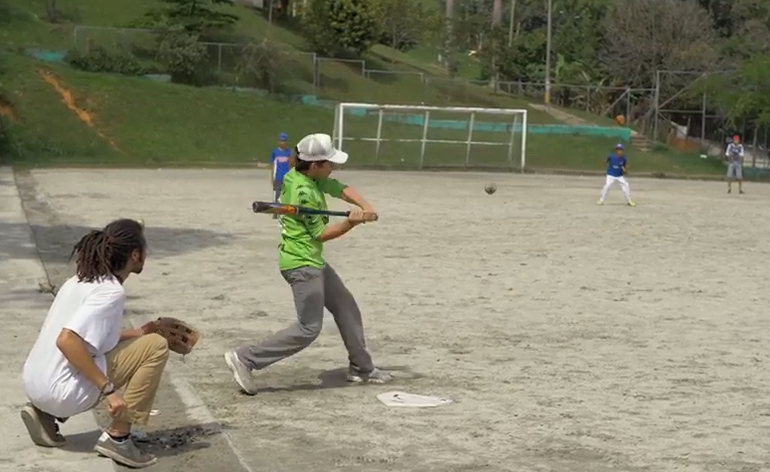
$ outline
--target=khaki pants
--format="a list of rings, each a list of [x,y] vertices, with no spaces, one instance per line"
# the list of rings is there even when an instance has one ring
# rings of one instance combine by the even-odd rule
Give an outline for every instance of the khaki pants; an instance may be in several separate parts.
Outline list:
[[[162,374],[169,356],[169,352],[167,340],[158,334],[150,334],[121,342],[106,355],[107,363],[107,376],[117,389],[125,387],[123,397],[127,405],[127,412],[117,420],[133,424],[143,425],[147,423],[160,382]]]

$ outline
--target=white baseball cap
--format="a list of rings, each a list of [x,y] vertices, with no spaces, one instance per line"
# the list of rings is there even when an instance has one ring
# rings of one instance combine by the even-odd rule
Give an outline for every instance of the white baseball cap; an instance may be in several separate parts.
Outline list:
[[[335,149],[332,142],[332,138],[327,134],[318,133],[308,135],[301,139],[296,146],[298,151],[298,156],[301,160],[314,162],[327,160],[336,164],[343,164],[347,162],[349,155],[342,151]]]

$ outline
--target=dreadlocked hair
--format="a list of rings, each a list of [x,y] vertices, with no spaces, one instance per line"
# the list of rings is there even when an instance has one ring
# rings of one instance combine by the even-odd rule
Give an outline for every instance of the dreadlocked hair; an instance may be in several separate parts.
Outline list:
[[[142,227],[139,222],[131,219],[120,219],[109,223],[103,230],[94,230],[85,235],[74,247],[69,259],[76,257],[76,271],[79,281],[92,282],[121,270],[126,267],[130,256],[134,250],[145,251],[146,245]]]

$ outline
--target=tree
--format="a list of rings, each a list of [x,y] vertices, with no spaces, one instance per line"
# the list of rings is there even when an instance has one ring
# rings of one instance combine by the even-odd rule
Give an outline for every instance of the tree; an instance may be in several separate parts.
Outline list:
[[[180,26],[190,33],[194,33],[199,35],[204,34],[208,31],[226,28],[237,22],[239,17],[233,14],[221,12],[216,7],[220,5],[234,5],[230,0],[161,0],[164,5],[157,9],[148,12],[145,16],[149,19],[153,26],[161,25]]]
[[[348,52],[359,56],[368,50],[380,36],[381,28],[376,4],[369,0],[313,0],[310,9],[303,19],[305,35],[310,43],[317,52],[332,55],[342,52]]]
[[[382,34],[381,43],[400,50],[406,50],[412,48],[425,37],[433,16],[437,11],[425,7],[423,3],[412,0],[381,0],[380,7]]]
[[[723,53],[728,62],[734,64],[756,53],[762,53],[770,49],[770,4],[765,0],[735,0],[730,9],[730,32]]]
[[[201,66],[209,56],[206,47],[201,44],[197,35],[188,32],[179,26],[157,30],[158,49],[157,57],[171,76],[173,82],[194,85],[200,85],[199,71]]]
[[[286,56],[276,45],[271,43],[266,40],[260,42],[250,41],[243,48],[241,52],[240,59],[236,67],[236,72],[245,79],[244,83],[250,85],[254,85],[266,88],[271,93],[275,93],[278,89],[279,84],[285,75],[283,71],[285,70]]]
[[[708,79],[706,90],[711,100],[717,104],[725,116],[730,126],[736,128],[740,122],[746,122],[757,127],[770,125],[770,54],[757,54],[741,61],[734,73],[713,75]]]
[[[603,21],[605,47],[602,56],[607,70],[626,85],[633,87],[649,87],[655,80],[656,70],[661,69],[692,71],[706,71],[719,64],[715,33],[708,12],[699,5],[696,0],[616,0],[611,6]]]

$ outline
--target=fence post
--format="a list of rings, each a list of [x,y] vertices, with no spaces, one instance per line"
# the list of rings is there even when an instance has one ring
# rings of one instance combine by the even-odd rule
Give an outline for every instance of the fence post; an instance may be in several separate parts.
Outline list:
[[[508,158],[509,164],[513,169],[513,148],[515,140],[515,135],[518,122],[518,117],[519,115],[515,113],[513,116],[513,122],[511,126],[510,141],[509,140]]]
[[[376,136],[376,146],[374,164],[376,165],[378,161],[379,152],[380,150],[383,119],[384,112],[383,108],[379,108],[378,119],[377,131]]]
[[[659,111],[660,99],[660,71],[658,70],[656,71],[655,90],[654,104],[653,123],[653,140],[656,141],[658,140],[658,125],[660,110]]]
[[[315,69],[316,59],[316,53],[311,53],[312,68],[313,82],[313,94],[317,96],[317,81]]]
[[[421,151],[419,164],[418,168],[421,170],[424,165],[424,161],[426,145],[427,136],[429,125],[430,113],[429,109],[425,111],[424,120],[423,131],[421,143]]]
[[[222,70],[222,44],[220,43],[218,43],[218,73],[221,74]]]
[[[586,104],[585,108],[587,112],[590,112],[591,92],[592,88],[590,85],[587,87]]]
[[[465,166],[468,167],[470,163],[470,157],[472,141],[473,131],[475,124],[475,112],[472,112],[470,117],[468,130],[469,130],[468,136],[466,153]]]
[[[626,112],[625,116],[627,125],[628,124],[630,124],[631,118],[631,88],[627,86],[626,95],[627,93],[626,100]]]
[[[705,91],[702,98],[702,114],[701,118],[702,122],[701,127],[701,146],[705,145],[706,126],[707,112],[707,96]]]

